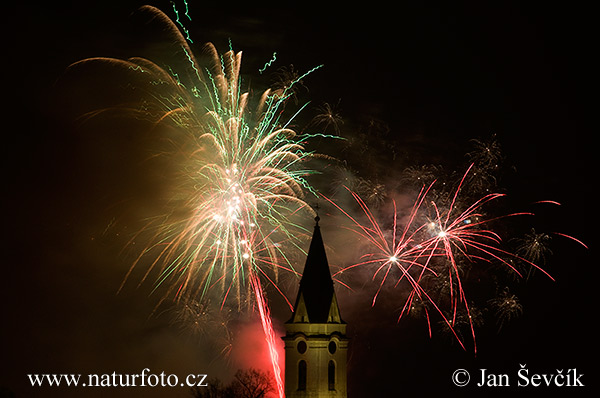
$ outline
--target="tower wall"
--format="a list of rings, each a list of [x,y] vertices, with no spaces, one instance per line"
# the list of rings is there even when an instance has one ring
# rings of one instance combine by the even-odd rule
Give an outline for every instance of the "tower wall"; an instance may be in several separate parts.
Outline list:
[[[314,324],[310,323],[302,324],[295,323],[286,325],[287,334],[284,338],[285,344],[285,388],[286,398],[347,398],[347,371],[346,367],[347,361],[348,340],[346,336],[346,324]],[[299,379],[300,375],[300,361],[306,362],[306,383],[301,383]]]

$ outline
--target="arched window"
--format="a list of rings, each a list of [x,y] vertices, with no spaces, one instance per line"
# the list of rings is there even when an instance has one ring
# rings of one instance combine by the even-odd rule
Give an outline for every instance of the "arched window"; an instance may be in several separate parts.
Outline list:
[[[306,361],[302,360],[299,362],[298,369],[298,390],[305,390],[306,388],[307,376],[307,366]]]
[[[335,390],[335,365],[334,361],[330,360],[328,364],[328,389],[331,390]]]

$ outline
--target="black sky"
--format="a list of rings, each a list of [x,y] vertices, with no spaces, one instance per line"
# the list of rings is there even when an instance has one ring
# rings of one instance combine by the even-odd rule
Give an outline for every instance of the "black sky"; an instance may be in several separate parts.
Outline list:
[[[449,169],[463,163],[469,140],[496,134],[513,171],[504,182],[516,203],[525,204],[537,200],[558,200],[563,206],[540,215],[538,228],[572,234],[589,244],[587,251],[569,241],[557,241],[547,268],[557,279],[554,283],[538,276],[523,290],[524,316],[500,332],[482,332],[477,357],[444,339],[429,339],[422,325],[391,321],[385,328],[351,328],[356,348],[350,366],[354,397],[395,396],[407,392],[442,392],[450,395],[499,393],[502,389],[455,388],[449,377],[456,368],[491,369],[515,375],[521,363],[540,373],[577,367],[590,387],[597,383],[589,361],[597,347],[594,322],[597,306],[594,236],[597,212],[593,193],[597,168],[592,127],[592,60],[595,51],[591,10],[576,5],[511,2],[499,4],[367,4],[331,6],[300,4],[294,8],[211,7],[190,1],[190,33],[197,43],[212,41],[221,52],[231,44],[244,53],[241,72],[254,73],[277,51],[277,66],[292,65],[302,72],[322,63],[324,67],[306,79],[307,95],[314,104],[339,102],[346,129],[358,128],[367,121],[378,120],[389,128],[388,138],[403,149],[399,161],[403,168],[414,162],[442,164]],[[8,251],[2,266],[2,335],[0,386],[13,391],[17,397],[85,396],[81,390],[37,390],[27,387],[25,375],[32,372],[75,373],[115,371],[138,372],[145,367],[181,374],[203,367],[201,372],[221,374],[221,364],[213,368],[161,320],[148,320],[148,286],[115,295],[130,259],[119,254],[118,244],[123,238],[97,242],[98,228],[111,222],[98,192],[110,185],[111,174],[81,184],[83,154],[79,142],[55,108],[54,85],[68,64],[90,56],[130,57],[147,44],[128,25],[128,17],[139,5],[152,4],[173,16],[171,3],[129,1],[10,4],[4,15],[4,106],[5,246]],[[363,316],[352,310],[351,319],[375,317],[365,305]],[[167,397],[183,392],[143,391]],[[559,390],[572,396],[591,389]],[[534,395],[546,389],[510,391]],[[111,169],[96,168],[98,174]]]

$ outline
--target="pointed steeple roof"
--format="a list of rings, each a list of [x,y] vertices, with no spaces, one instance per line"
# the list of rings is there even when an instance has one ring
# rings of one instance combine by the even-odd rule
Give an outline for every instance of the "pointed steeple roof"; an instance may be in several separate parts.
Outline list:
[[[339,310],[335,296],[333,283],[322,237],[319,224],[319,218],[317,215],[312,240],[309,249],[294,309],[294,315],[291,322],[329,323],[330,322],[340,323]]]

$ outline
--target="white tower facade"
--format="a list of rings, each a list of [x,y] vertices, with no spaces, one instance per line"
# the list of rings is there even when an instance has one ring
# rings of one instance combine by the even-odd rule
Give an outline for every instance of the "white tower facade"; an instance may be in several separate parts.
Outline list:
[[[346,324],[341,318],[318,221],[317,217],[314,231],[298,293],[292,317],[285,325],[286,330],[285,343],[285,390],[286,398],[347,398],[347,362],[348,340],[346,336]]]

